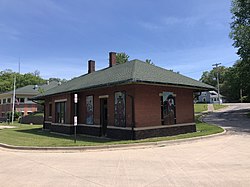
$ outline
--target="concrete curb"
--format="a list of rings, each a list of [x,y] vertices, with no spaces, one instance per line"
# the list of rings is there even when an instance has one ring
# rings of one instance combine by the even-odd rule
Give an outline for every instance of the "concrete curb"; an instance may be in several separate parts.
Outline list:
[[[95,146],[87,146],[67,147],[39,147],[19,146],[14,146],[6,144],[0,143],[0,147],[11,150],[28,151],[46,151],[75,152],[79,151],[77,152],[96,150],[106,150],[123,149],[144,148],[157,147],[161,147],[178,144],[183,143],[187,143],[200,140],[212,138],[220,136],[225,135],[227,131],[223,128],[224,130],[223,132],[215,134],[204,136],[190,138],[175,140],[162,141],[154,142],[139,143],[125,144],[115,144],[111,145]]]

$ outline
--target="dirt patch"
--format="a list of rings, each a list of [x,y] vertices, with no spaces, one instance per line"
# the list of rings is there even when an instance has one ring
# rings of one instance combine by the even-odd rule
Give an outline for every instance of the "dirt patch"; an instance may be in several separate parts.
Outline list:
[[[14,126],[1,126],[0,124],[0,129],[13,128],[17,128]]]

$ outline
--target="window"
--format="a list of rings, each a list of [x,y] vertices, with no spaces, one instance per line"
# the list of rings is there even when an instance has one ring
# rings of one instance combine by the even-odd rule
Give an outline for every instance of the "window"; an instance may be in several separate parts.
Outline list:
[[[66,102],[59,102],[57,103],[56,104],[56,122],[59,123],[65,123],[66,107]]]
[[[0,106],[2,103],[2,99],[0,99]]]
[[[7,101],[7,103],[11,103],[11,98],[8,98]]]
[[[118,126],[125,127],[126,125],[126,108],[125,93],[121,92],[115,92],[115,125]]]
[[[3,99],[3,104],[7,103],[6,102],[6,99]]]
[[[26,98],[18,98],[18,102],[20,103],[24,103],[25,99]]]
[[[52,103],[49,103],[49,117],[53,116],[52,115]]]

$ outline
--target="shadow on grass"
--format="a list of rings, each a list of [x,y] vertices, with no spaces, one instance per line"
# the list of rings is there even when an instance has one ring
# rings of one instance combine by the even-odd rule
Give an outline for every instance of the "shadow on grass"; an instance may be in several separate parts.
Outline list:
[[[74,135],[67,135],[52,133],[48,131],[44,130],[41,128],[34,128],[30,129],[15,129],[14,131],[21,133],[26,133],[31,135],[47,137],[50,138],[71,140],[74,141]],[[87,142],[90,143],[107,143],[117,141],[119,140],[114,140],[106,138],[101,137],[87,136],[80,134],[82,135],[77,134],[77,141]]]

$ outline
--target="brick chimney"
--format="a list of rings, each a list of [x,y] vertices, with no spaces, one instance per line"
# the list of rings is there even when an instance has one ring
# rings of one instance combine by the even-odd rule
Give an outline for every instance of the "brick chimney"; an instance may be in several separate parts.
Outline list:
[[[116,65],[116,52],[110,52],[109,55],[109,67],[111,67],[115,65]]]
[[[94,72],[95,72],[95,61],[93,60],[89,60],[88,63],[88,74]]]

